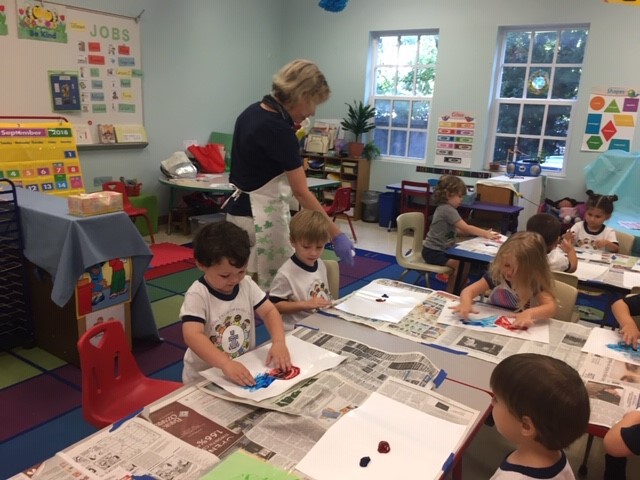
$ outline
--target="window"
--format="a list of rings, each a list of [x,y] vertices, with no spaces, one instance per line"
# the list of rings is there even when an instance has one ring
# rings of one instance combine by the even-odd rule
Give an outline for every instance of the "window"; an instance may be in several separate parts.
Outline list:
[[[438,32],[419,32],[392,34],[376,34],[373,40],[373,68],[371,78],[371,98],[376,110],[374,141],[383,156],[407,158],[422,161],[426,160],[428,122],[435,82],[436,66],[438,51]]]
[[[522,160],[542,156],[547,158],[542,167],[547,173],[563,171],[565,166],[565,153],[571,114],[577,98],[588,34],[587,26],[528,29],[506,29],[501,32],[500,59],[497,72],[492,114],[494,138],[490,160],[506,163],[514,158]]]

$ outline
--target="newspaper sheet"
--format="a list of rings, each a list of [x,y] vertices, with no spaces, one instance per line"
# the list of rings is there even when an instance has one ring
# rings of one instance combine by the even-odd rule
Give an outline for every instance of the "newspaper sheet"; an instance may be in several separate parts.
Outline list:
[[[299,328],[292,334],[303,340],[347,358],[346,360],[334,368],[298,384],[283,394],[257,402],[233,395],[214,384],[207,384],[201,387],[202,391],[227,400],[295,415],[311,416],[315,418],[333,420],[366,399],[371,392],[378,390],[387,377],[394,377],[412,384],[430,388],[434,385],[434,381],[441,381],[439,375],[441,371],[424,354],[417,352],[389,353],[353,340],[305,328]]]
[[[135,417],[125,422],[115,429],[104,429],[27,471],[12,477],[16,479],[27,478],[43,480],[114,479],[130,479],[133,475],[164,479],[181,480],[198,479],[220,461],[218,457],[201,449],[191,446],[141,418]]]
[[[498,249],[507,238],[505,235],[500,235],[499,240],[491,240],[480,237],[475,237],[458,243],[454,246],[456,248],[471,252],[493,256],[497,254]]]
[[[586,355],[579,370],[580,375],[585,381],[590,398],[591,406],[591,412],[590,423],[610,427],[621,419],[624,414],[640,407],[640,367],[633,364],[591,354]]]

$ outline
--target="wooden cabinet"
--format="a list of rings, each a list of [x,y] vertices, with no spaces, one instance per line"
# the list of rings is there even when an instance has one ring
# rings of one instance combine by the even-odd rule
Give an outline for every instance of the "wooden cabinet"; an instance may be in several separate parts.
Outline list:
[[[327,178],[339,180],[343,186],[351,186],[353,191],[352,199],[353,213],[354,220],[360,220],[362,212],[362,202],[363,192],[369,189],[370,161],[364,158],[357,158],[328,156],[319,154],[303,153],[305,171],[308,177]],[[326,191],[324,197],[326,203],[331,203],[333,196],[331,191]]]

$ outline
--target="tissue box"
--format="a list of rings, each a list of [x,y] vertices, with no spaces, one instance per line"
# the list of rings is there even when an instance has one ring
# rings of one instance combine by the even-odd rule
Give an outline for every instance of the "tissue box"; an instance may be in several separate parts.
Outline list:
[[[123,201],[122,194],[118,192],[106,191],[92,193],[72,195],[68,196],[68,206],[70,214],[78,216],[89,216],[119,211],[123,210]]]

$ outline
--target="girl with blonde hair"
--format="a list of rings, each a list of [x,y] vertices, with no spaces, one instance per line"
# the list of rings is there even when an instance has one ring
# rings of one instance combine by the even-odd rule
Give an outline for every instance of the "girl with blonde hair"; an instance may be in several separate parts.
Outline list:
[[[492,304],[516,311],[514,325],[518,327],[529,327],[537,320],[552,318],[556,314],[557,304],[552,291],[552,276],[546,256],[546,246],[541,235],[534,232],[518,232],[509,237],[500,248],[488,271],[481,279],[465,288],[460,295],[460,304],[451,308],[466,320],[470,313],[478,313],[473,307],[473,299],[491,289],[488,301]]]

